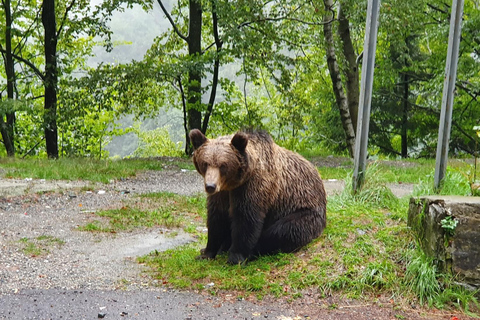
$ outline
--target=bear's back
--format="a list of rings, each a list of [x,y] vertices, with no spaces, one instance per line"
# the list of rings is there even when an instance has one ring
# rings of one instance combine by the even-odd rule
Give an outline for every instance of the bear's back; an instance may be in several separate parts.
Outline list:
[[[256,192],[267,194],[268,206],[271,210],[275,211],[280,215],[302,208],[324,207],[326,197],[322,180],[315,166],[299,154],[277,145],[267,133],[261,131],[248,133],[249,137],[249,143],[247,146],[247,152],[251,157],[255,168],[252,177],[251,185],[255,186]]]

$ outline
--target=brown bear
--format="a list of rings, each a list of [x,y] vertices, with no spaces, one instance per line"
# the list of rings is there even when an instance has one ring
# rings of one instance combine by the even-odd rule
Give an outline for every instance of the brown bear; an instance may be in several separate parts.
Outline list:
[[[207,204],[208,212],[207,220],[208,234],[207,246],[197,258],[215,258],[218,253],[228,251],[228,264],[238,264],[258,255],[280,252],[294,252],[318,237],[326,226],[326,196],[323,183],[317,170],[312,164],[301,156],[277,145],[268,133],[261,131],[241,131],[229,136],[222,136],[215,139],[207,139],[200,130],[194,129],[188,134],[194,148],[193,161],[197,170],[204,178],[204,186],[208,196]]]

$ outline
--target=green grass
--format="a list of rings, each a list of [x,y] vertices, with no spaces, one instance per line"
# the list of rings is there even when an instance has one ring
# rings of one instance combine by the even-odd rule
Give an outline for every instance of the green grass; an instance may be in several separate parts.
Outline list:
[[[57,247],[61,247],[64,243],[64,241],[58,238],[48,235],[41,235],[36,238],[32,239],[25,237],[20,239],[19,242],[21,245],[21,249],[24,254],[28,256],[35,257],[44,256],[49,254],[51,249]]]
[[[383,183],[407,183],[418,184],[421,182],[427,182],[433,186],[433,176],[435,169],[435,159],[419,159],[415,160],[409,159],[398,161],[375,161],[369,162],[368,166],[377,165],[377,171],[381,174]],[[330,157],[315,157],[309,159],[317,165],[323,179],[350,179],[354,165],[352,160],[339,158],[333,163]],[[448,170],[451,172],[456,172],[459,176],[463,176],[468,182],[473,182],[474,170],[473,164],[462,159],[451,159],[448,163]],[[477,180],[480,180],[480,164],[477,167]],[[426,178],[432,178],[427,181]]]
[[[170,167],[183,168],[193,170],[194,168],[190,160],[180,158],[172,159],[168,158],[112,160],[100,160],[84,158],[61,158],[56,160],[32,158],[24,159],[20,159],[0,158],[1,176],[8,178],[29,178],[53,180],[86,180],[94,182],[98,182],[107,183],[111,180],[134,176],[137,172],[147,170],[160,170]]]
[[[195,233],[197,225],[204,225],[206,214],[206,197],[202,194],[192,197],[188,197],[165,192],[155,193],[143,194],[126,201],[121,208],[115,209],[96,211],[96,216],[107,218],[101,221],[97,219],[89,222],[83,226],[79,226],[79,230],[83,231],[100,232],[116,232],[133,229],[133,228],[163,226],[169,228],[183,228],[186,232]]]
[[[421,160],[384,161],[377,161],[369,162],[369,165],[375,164],[382,174],[383,183],[418,183],[420,179],[431,172],[435,168],[435,164],[434,160],[427,160],[423,159]],[[353,170],[354,165],[352,160],[346,159],[343,161],[337,159],[334,163],[340,163],[340,165],[335,166],[331,159],[327,157],[318,157],[310,159],[313,163],[316,163],[323,179],[347,179]]]

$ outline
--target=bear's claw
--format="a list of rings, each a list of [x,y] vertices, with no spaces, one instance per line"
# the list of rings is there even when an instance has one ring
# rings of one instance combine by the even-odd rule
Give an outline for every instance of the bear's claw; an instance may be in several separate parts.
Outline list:
[[[234,253],[230,252],[229,254],[228,263],[233,265],[245,263],[246,259],[243,255],[244,254],[238,253]]]

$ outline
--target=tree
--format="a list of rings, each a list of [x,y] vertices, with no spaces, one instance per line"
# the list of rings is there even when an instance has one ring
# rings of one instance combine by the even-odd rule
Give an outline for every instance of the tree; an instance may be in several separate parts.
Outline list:
[[[188,74],[186,81],[186,92],[183,91],[183,81],[180,75],[174,76],[177,84],[182,96],[182,103],[185,115],[185,135],[186,141],[185,150],[186,154],[191,154],[193,150],[191,146],[188,133],[195,128],[199,129],[204,133],[206,133],[210,116],[212,112],[218,84],[218,73],[220,64],[219,55],[222,46],[222,42],[219,37],[218,32],[218,25],[215,1],[211,1],[212,32],[216,49],[216,54],[214,58],[214,68],[209,101],[206,109],[202,104],[202,94],[203,62],[201,57],[205,52],[202,48],[203,7],[201,0],[189,0],[188,9],[189,13],[188,20],[188,34],[186,35],[180,30],[182,29],[170,14],[161,0],[157,0],[163,12],[171,24],[174,31],[177,36],[186,43],[188,50],[188,54],[187,58],[191,63],[187,70]],[[205,110],[204,114],[202,120],[202,110]],[[177,9],[181,12],[181,7]]]
[[[332,31],[332,23],[334,20],[334,5],[332,0],[324,0],[325,9],[324,28],[324,34],[326,42],[326,51],[328,67],[337,104],[339,109],[346,140],[347,147],[350,157],[354,156],[356,119],[358,114],[359,93],[358,70],[356,63],[355,55],[349,34],[348,20],[345,16],[341,4],[339,10],[339,18],[340,24],[339,33],[342,39],[343,46],[348,65],[346,68],[348,71],[346,75],[347,89],[347,95],[345,95],[343,82],[342,81],[336,55],[335,44]]]
[[[14,70],[14,63],[12,53],[12,23],[11,4],[10,0],[2,0],[2,3],[5,14],[5,50],[0,43],[0,47],[3,57],[7,80],[7,99],[14,100],[15,71]],[[8,156],[13,157],[15,154],[14,141],[13,143],[14,135],[15,112],[6,108],[2,111],[0,107],[0,130],[5,148]],[[4,114],[6,117],[6,123],[4,119]]]
[[[57,57],[57,48],[58,36],[56,24],[55,4],[55,0],[44,0],[42,7],[42,23],[44,27],[44,42],[45,64],[45,75],[44,84],[45,88],[44,101],[44,107],[45,111],[44,116],[44,124],[46,147],[47,154],[49,158],[58,158],[58,142],[57,119],[57,90],[58,80]],[[66,16],[69,10],[67,7]]]
[[[131,6],[135,3],[140,3],[147,8],[149,4],[142,0],[111,1],[107,0],[94,7],[86,0],[72,0],[67,3],[50,0],[45,0],[38,9],[36,2],[19,2],[14,6],[17,11],[16,18],[16,52],[11,54],[15,62],[27,67],[21,69],[23,79],[22,88],[26,91],[18,93],[25,97],[33,106],[31,110],[35,109],[37,95],[32,97],[32,90],[37,91],[39,87],[43,87],[43,113],[35,115],[42,117],[47,156],[51,158],[57,158],[59,154],[58,141],[58,91],[59,79],[69,74],[84,63],[87,56],[91,54],[91,49],[94,44],[92,40],[95,35],[104,36],[107,48],[111,48],[110,33],[106,23],[114,10],[123,10],[123,5]],[[7,49],[0,48],[0,50],[5,57],[9,57]],[[6,12],[7,0],[3,0],[3,6]],[[39,59],[39,55],[43,55],[44,59]],[[7,75],[8,80],[13,78]]]
[[[383,153],[402,157],[417,156],[431,156],[435,154],[438,131],[438,121],[443,83],[446,51],[445,43],[448,39],[449,7],[440,1],[401,1],[391,0],[384,3],[379,31],[379,47],[372,105],[371,131],[370,142],[379,148]],[[479,12],[466,2],[465,17],[461,45],[462,49],[459,62],[457,86],[454,108],[451,150],[473,152],[476,140],[471,129],[476,123],[470,117],[478,119],[478,105],[476,105],[475,84],[478,78],[472,70],[478,70],[478,61],[475,57],[475,40],[478,36],[478,31],[473,31],[478,25]],[[462,88],[468,78],[466,92]]]

